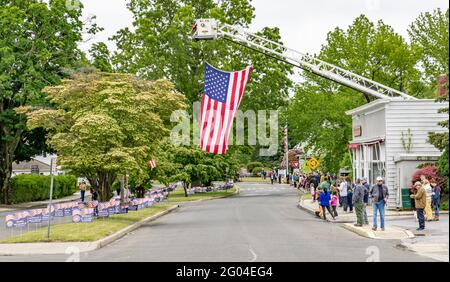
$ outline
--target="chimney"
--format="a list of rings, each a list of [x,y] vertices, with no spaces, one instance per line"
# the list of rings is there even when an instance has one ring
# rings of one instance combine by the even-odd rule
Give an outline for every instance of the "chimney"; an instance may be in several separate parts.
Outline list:
[[[447,95],[449,90],[448,87],[448,76],[444,74],[441,75],[437,77],[437,93],[438,97],[442,97]]]

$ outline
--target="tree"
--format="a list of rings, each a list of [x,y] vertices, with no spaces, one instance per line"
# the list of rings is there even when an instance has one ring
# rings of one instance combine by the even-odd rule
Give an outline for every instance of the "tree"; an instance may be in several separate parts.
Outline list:
[[[110,54],[110,53],[106,44],[102,42],[98,43],[93,44],[89,51],[92,58],[92,65],[102,72],[112,72],[113,70],[111,63]]]
[[[80,57],[80,53],[77,47],[77,42],[81,40],[83,29],[83,24],[80,18],[82,14],[82,6],[68,10],[65,0],[54,0],[47,3],[39,0],[20,1],[16,0],[0,0],[0,142],[0,184],[1,202],[8,203],[10,191],[10,180],[12,168],[12,161],[17,160],[28,159],[31,155],[46,149],[35,145],[42,145],[43,130],[27,132],[25,116],[16,114],[13,109],[26,104],[33,105],[44,103],[44,95],[41,91],[44,86],[57,84],[64,75],[64,68],[70,68]],[[34,142],[36,137],[41,139]],[[95,28],[91,31],[95,33]]]
[[[424,69],[424,78],[435,87],[435,81],[438,75],[449,73],[449,8],[444,12],[439,8],[431,12],[422,13],[410,26],[408,31],[413,47],[416,48],[420,55],[420,60]]]
[[[118,175],[128,172],[143,179],[147,173],[147,163],[155,153],[159,140],[169,133],[170,117],[173,110],[185,109],[184,96],[176,91],[173,84],[165,80],[151,81],[146,81],[127,74],[117,74],[95,72],[75,75],[70,80],[64,80],[60,86],[46,87],[44,91],[56,109],[24,107],[17,110],[21,113],[26,113],[28,118],[27,126],[32,129],[42,127],[50,131],[48,142],[58,153],[58,164],[87,177],[94,186],[98,186],[101,200],[108,200],[111,195],[111,186]]]
[[[361,14],[346,31],[339,27],[328,33],[327,40],[317,57],[325,61],[414,96],[423,97],[423,84],[420,80],[421,74],[415,67],[419,58],[417,54],[410,45],[388,25],[379,20],[376,24],[368,20],[365,16]],[[332,172],[338,172],[340,164],[347,152],[347,145],[352,136],[351,119],[345,112],[375,99],[371,97],[310,73],[304,73],[305,80],[301,85],[297,85],[294,97],[290,103],[288,112],[289,126],[291,133],[289,138],[297,143],[302,143],[320,157],[322,169]]]
[[[174,182],[182,181],[186,197],[188,196],[187,189],[191,186],[208,186],[212,185],[212,181],[226,180],[235,174],[239,168],[237,161],[230,155],[215,155],[204,152],[198,147],[181,146],[173,145],[167,139],[166,142],[162,142],[159,150],[158,159],[158,165],[156,169],[156,179],[167,185]]]
[[[431,13],[427,12],[422,14],[413,22],[408,30],[413,46],[419,50],[421,56],[420,60],[424,69],[424,78],[430,85],[432,89],[436,89],[436,78],[442,74],[449,76],[449,69],[448,65],[449,59],[449,9],[445,13],[438,8]],[[443,152],[438,164],[443,175],[448,179],[449,175],[448,168],[449,140],[448,132],[443,133],[430,133],[429,136],[430,143]],[[445,87],[447,90],[447,94],[437,98],[437,102],[449,102],[448,83]],[[449,129],[449,120],[447,119],[439,123],[442,127]],[[449,113],[449,107],[439,109],[439,113]],[[448,192],[448,180],[446,192]]]

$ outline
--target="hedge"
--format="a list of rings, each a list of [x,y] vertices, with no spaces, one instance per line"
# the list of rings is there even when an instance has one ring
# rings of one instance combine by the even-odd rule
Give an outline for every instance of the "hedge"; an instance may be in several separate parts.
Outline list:
[[[40,201],[49,199],[51,177],[32,174],[17,175],[11,179],[11,193],[12,191],[11,203],[13,204],[36,201]],[[61,176],[54,176],[53,199],[56,199],[72,195],[77,191],[77,178],[74,176],[61,175]]]

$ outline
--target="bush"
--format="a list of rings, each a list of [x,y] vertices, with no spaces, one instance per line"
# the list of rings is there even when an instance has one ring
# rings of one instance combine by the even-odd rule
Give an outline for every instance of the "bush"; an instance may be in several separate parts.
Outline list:
[[[254,167],[252,171],[253,175],[258,175],[256,174],[260,173],[264,171],[264,168],[262,167]]]
[[[443,188],[446,187],[446,180],[444,176],[441,173],[438,167],[434,165],[430,165],[432,166],[426,166],[419,169],[413,174],[412,180],[412,184],[416,182],[416,181],[420,181],[420,176],[424,174],[427,178],[427,179],[431,180],[435,179],[441,188],[441,189],[445,189]]]
[[[439,169],[441,173],[446,179],[446,185],[444,186],[442,186],[444,192],[447,194],[449,193],[449,151],[447,150],[445,150],[440,158],[438,162]]]
[[[51,177],[31,174],[14,176],[11,180],[11,188],[12,192],[11,203],[14,204],[35,201],[40,201],[49,199]],[[63,175],[54,177],[53,198],[56,199],[72,195],[77,191],[77,178],[74,176],[67,176]]]
[[[253,169],[257,167],[263,167],[263,164],[260,162],[251,162],[247,164],[247,171],[251,173],[252,171],[253,173]]]

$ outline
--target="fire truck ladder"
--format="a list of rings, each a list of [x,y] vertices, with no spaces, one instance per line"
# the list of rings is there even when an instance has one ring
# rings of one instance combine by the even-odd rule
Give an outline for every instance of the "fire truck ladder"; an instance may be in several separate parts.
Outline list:
[[[231,40],[248,47],[264,51],[263,53],[271,55],[297,67],[328,79],[340,84],[374,97],[382,99],[391,99],[397,97],[412,100],[416,100],[417,98],[397,90],[376,82],[354,73],[311,56],[286,47],[278,43],[249,32],[245,28],[222,23],[214,19],[199,19],[194,26],[193,31],[193,38],[199,40],[204,40],[222,38],[230,38]]]

